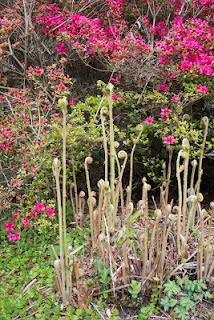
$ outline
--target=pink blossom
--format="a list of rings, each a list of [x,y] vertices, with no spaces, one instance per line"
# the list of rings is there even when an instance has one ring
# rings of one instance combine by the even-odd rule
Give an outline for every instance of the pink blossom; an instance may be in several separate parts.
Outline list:
[[[21,182],[19,181],[15,181],[14,186],[16,187],[20,187],[21,186]]]
[[[163,121],[164,121],[168,120],[168,116],[166,115],[161,115],[161,116],[160,120]]]
[[[5,222],[4,225],[4,231],[13,231],[14,230],[14,226],[12,222],[13,221],[7,221],[9,222]]]
[[[111,78],[111,83],[116,84],[118,84],[120,82],[121,78],[121,76],[120,75],[116,75]]]
[[[166,84],[158,84],[156,88],[157,88],[157,91],[163,92],[167,92],[169,90],[169,86]]]
[[[162,55],[161,57],[160,55],[158,60],[160,64],[166,65],[168,60],[166,56]]]
[[[163,140],[164,144],[171,145],[169,144],[174,144],[175,140],[174,136],[170,135],[163,138],[165,139]]]
[[[26,169],[28,166],[28,164],[25,160],[22,165],[22,168]]]
[[[206,5],[210,3],[211,3],[212,0],[200,0],[201,5]]]
[[[114,94],[112,96],[112,100],[115,101],[121,98],[121,94],[119,93]]]
[[[41,140],[37,140],[36,143],[37,145],[41,145],[42,143],[42,141]]]
[[[69,104],[71,107],[75,105],[75,100],[71,98],[70,100],[69,98]]]
[[[51,116],[53,120],[61,118],[60,117],[60,113],[53,113],[55,114],[51,114],[53,115]]]
[[[65,84],[61,81],[58,86],[57,91],[59,91],[59,93],[62,93],[68,89]]]
[[[35,167],[31,167],[30,169],[30,173],[33,174],[35,174],[36,170],[36,168]]]
[[[34,205],[34,209],[36,212],[40,212],[45,209],[45,205],[40,202],[38,202]]]
[[[63,55],[67,54],[68,50],[68,49],[63,42],[59,41],[61,42],[57,42],[55,46],[56,51],[61,55]]]
[[[30,217],[32,218],[36,216],[37,212],[35,210],[31,210],[29,213]]]
[[[144,123],[150,125],[153,123],[153,117],[150,116],[144,119]]]
[[[25,124],[28,123],[28,117],[25,113],[23,116],[24,122]]]
[[[46,207],[46,212],[48,216],[51,216],[55,215],[55,210],[52,208]]]
[[[25,216],[22,220],[22,224],[23,224],[25,228],[29,227],[29,219],[26,217]]]
[[[38,66],[36,66],[34,71],[37,76],[42,75],[44,73],[44,69],[43,69]]]
[[[201,85],[197,85],[196,87],[196,91],[200,93],[207,94],[209,93],[209,89],[205,86]]]
[[[143,19],[143,24],[146,26],[150,25],[149,24],[149,20],[147,16],[144,16]]]
[[[18,233],[9,233],[6,235],[9,241],[12,242],[10,241],[15,241],[19,239],[20,239],[20,234]]]
[[[31,65],[28,69],[28,76],[31,78],[36,75],[37,76],[39,76],[43,74],[44,73],[44,69],[43,69],[38,66],[37,65],[34,69]]]
[[[33,67],[31,65],[28,69],[28,76],[31,78],[33,74]]]
[[[17,209],[16,211],[12,213],[12,217],[14,220],[18,217],[19,213],[19,211]]]
[[[165,116],[172,112],[172,110],[167,107],[163,108],[161,110],[161,115]]]
[[[211,66],[209,65],[202,65],[201,67],[200,65],[200,69],[199,73],[202,74],[209,76],[212,76],[213,72],[213,70]]]
[[[173,103],[177,103],[179,99],[178,96],[174,95],[171,99],[171,100]]]

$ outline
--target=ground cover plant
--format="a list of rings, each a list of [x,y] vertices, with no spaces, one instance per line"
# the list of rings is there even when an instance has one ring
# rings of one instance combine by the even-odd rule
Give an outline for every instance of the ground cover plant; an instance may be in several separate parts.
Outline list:
[[[3,0],[0,5],[0,237],[0,299],[0,319],[112,319],[212,319],[214,311],[213,292],[214,268],[213,230],[214,200],[213,150],[214,140],[213,99],[214,37],[213,21],[214,4],[212,0],[172,1],[147,0],[143,1],[122,0],[80,1]]]

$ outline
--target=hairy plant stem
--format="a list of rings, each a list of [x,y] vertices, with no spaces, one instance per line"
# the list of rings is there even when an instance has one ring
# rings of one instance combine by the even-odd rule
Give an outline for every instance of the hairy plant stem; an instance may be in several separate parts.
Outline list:
[[[204,278],[206,279],[208,275],[209,269],[209,267],[211,263],[213,255],[214,249],[212,243],[212,226],[211,219],[209,219],[208,224],[208,232],[207,243],[205,247],[205,261],[204,274]]]
[[[83,192],[82,190],[79,195],[79,203],[78,207],[79,206],[78,210],[79,220],[79,224],[80,228],[83,228],[83,218],[85,203],[85,198],[84,200],[85,194],[84,190]]]
[[[181,253],[180,239],[181,235],[181,225],[182,207],[182,189],[180,173],[180,163],[181,155],[183,151],[184,150],[180,150],[178,154],[176,165],[176,174],[178,185],[178,208],[177,225],[177,244],[178,254],[180,257]]]
[[[99,192],[98,209],[98,222],[97,220],[98,228],[99,232],[101,232],[101,229],[103,221],[103,211],[102,211],[104,203],[104,195],[105,183],[103,179],[101,179],[100,181],[99,179],[97,186],[98,184]]]
[[[185,234],[186,226],[187,206],[187,198],[188,180],[189,162],[189,150],[190,146],[189,145],[189,141],[186,139],[184,139],[182,143],[184,152],[183,153],[184,162],[184,166],[183,185],[183,205],[182,209],[183,217],[183,226],[182,226],[184,234]]]
[[[186,232],[185,237],[186,243],[187,245],[189,234],[190,228],[193,224],[193,222],[197,206],[197,199],[196,196],[193,203],[191,203],[191,207],[189,213],[189,215],[187,221]]]
[[[148,265],[149,256],[148,255],[148,230],[149,226],[148,221],[149,220],[148,215],[148,192],[151,188],[151,186],[150,185],[146,183],[146,178],[143,178],[143,207],[142,205],[144,224],[144,252],[143,271],[143,275],[146,276]]]
[[[63,221],[63,234],[64,232],[63,238],[64,236],[63,243],[64,247],[65,263],[65,268],[66,282],[68,285],[68,277],[69,277],[68,273],[69,263],[67,251],[67,235],[66,214],[66,204],[67,192],[66,188],[67,180],[66,157],[66,153],[67,135],[67,108],[68,103],[67,102],[67,98],[64,102],[63,109],[63,123],[62,134],[63,144],[62,165],[63,179],[62,200]],[[66,289],[67,295],[69,294],[69,289],[70,291],[69,285]]]
[[[60,260],[61,280],[61,288],[63,304],[66,304],[67,301],[66,296],[66,275],[65,271],[64,250],[64,241],[63,222],[63,215],[61,202],[61,198],[60,183],[59,179],[61,168],[60,162],[56,157],[53,162],[53,173],[55,178],[56,186],[57,199],[58,209],[59,229],[59,236],[60,256]]]
[[[74,185],[73,187],[73,181],[70,185],[70,196],[72,208],[73,213],[77,212],[76,211],[75,203],[74,200],[73,189]],[[74,220],[76,224],[75,217],[76,217],[74,214]],[[72,222],[73,224],[73,221]]]
[[[139,133],[137,137],[133,142],[134,143],[132,149],[130,159],[130,169],[129,184],[129,188],[130,192],[129,193],[129,197],[127,201],[129,203],[131,201],[132,195],[132,189],[133,173],[133,167],[134,153],[136,148],[137,142],[138,144],[143,131],[143,128],[142,128]]]
[[[86,181],[88,192],[88,203],[90,219],[91,238],[92,242],[92,249],[96,248],[95,247],[94,229],[93,222],[93,209],[92,198],[92,194],[90,182],[90,179],[88,165],[92,163],[93,159],[91,157],[87,157],[85,160],[85,167]]]
[[[109,259],[110,273],[112,282],[112,286],[114,295],[115,297],[115,287],[113,271],[112,255],[110,241],[110,237],[108,225],[105,215],[104,216],[104,221],[106,230],[106,234],[108,247]]]
[[[108,88],[109,92],[108,96],[109,112],[109,124],[110,142],[109,140],[110,148],[110,179],[111,197],[111,201],[113,206],[115,207],[115,148],[114,131],[113,112],[113,102],[112,98],[113,90],[113,85],[110,83],[109,82]],[[113,227],[115,223],[115,219],[116,213],[114,210],[113,225]]]
[[[103,139],[103,143],[105,159],[105,182],[109,181],[108,180],[108,143],[106,134],[105,125],[105,115],[108,111],[106,107],[103,107],[101,110],[100,115],[101,119],[102,131]]]
[[[165,194],[165,202],[168,203],[169,192],[169,188],[171,176],[171,169],[172,163],[171,165],[172,161],[173,150],[172,146],[169,146],[169,157],[168,162],[167,177],[166,183]]]
[[[153,257],[155,253],[154,246],[155,242],[155,238],[158,233],[158,226],[161,216],[161,211],[160,209],[156,209],[155,214],[156,212],[156,216],[153,227],[150,242],[149,253],[148,258],[149,256],[148,268],[148,272],[151,272],[152,268]]]
[[[77,184],[76,177],[75,168],[75,164],[73,159],[71,162],[72,163],[72,167],[73,181],[74,188],[75,202],[75,210],[73,214],[74,214],[75,222],[78,223],[78,216],[77,218],[78,212],[78,199]]]
[[[196,169],[197,165],[197,161],[195,160],[194,159],[191,163],[192,167],[191,177],[190,184],[190,195],[193,195],[195,193],[194,188],[194,182]]]
[[[117,213],[119,201],[119,195],[121,198],[121,207],[123,211],[123,205],[124,207],[123,200],[123,190],[122,181],[123,175],[126,165],[128,158],[128,156],[126,152],[122,150],[118,153],[118,158],[120,159],[124,159],[123,163],[122,164],[121,169],[118,170],[119,172],[118,182],[116,188],[116,194],[115,198],[116,202],[115,205],[115,210]]]

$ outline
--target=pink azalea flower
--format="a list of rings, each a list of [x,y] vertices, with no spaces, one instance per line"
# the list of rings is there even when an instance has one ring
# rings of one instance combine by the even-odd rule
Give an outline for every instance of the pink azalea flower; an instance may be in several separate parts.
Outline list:
[[[38,66],[36,66],[35,69],[35,74],[38,76],[43,74],[44,72],[45,71]]]
[[[45,205],[39,202],[38,202],[34,205],[34,209],[36,212],[40,212],[45,209]]]
[[[16,181],[14,184],[15,187],[20,187],[21,186],[21,182],[20,181]]]
[[[161,119],[161,121],[165,121],[169,118],[168,117],[167,115],[161,115],[160,121]]]
[[[33,67],[31,65],[28,69],[28,76],[31,77],[32,77],[33,71]]]
[[[165,116],[166,115],[167,115],[173,111],[167,107],[163,108],[161,110],[161,115]]]
[[[55,113],[54,114],[53,113],[51,117],[53,118],[51,119],[59,119],[60,117],[60,113]]]
[[[18,217],[19,213],[19,211],[17,209],[16,211],[12,213],[12,217],[14,220]]]
[[[115,94],[113,94],[112,97],[113,102],[114,101],[120,99],[121,98],[121,94],[119,93]]]
[[[68,50],[68,49],[63,42],[60,41],[56,43],[55,48],[57,52],[61,55],[63,55],[67,54]]]
[[[47,207],[46,210],[47,215],[50,216],[56,215],[55,214],[55,210],[52,208]]]
[[[170,135],[165,137],[164,138],[164,142],[163,140],[164,144],[170,145],[174,143],[175,141],[175,140],[174,136]]]
[[[20,239],[20,234],[18,233],[9,233],[6,235],[9,241],[12,242],[10,241],[15,241],[19,239]]]
[[[167,57],[163,55],[159,57],[159,63],[161,64],[165,64],[163,65],[167,64]]]
[[[22,165],[22,168],[26,169],[28,166],[28,164],[25,160]]]
[[[118,84],[120,82],[121,78],[121,76],[120,75],[116,75],[111,78],[111,83],[116,84]]]
[[[169,89],[169,85],[165,84],[158,84],[156,88],[157,88],[157,91],[163,92],[167,92]]]
[[[36,143],[37,145],[41,145],[42,141],[41,143],[41,140],[37,140]]]
[[[14,230],[14,226],[12,222],[13,221],[9,221],[5,223],[4,224],[4,230],[7,231],[13,231]]]
[[[22,220],[22,224],[23,224],[25,228],[29,227],[29,219],[26,217],[25,216]]]
[[[171,99],[171,100],[173,103],[177,103],[179,99],[178,96],[174,95]]]
[[[207,94],[209,93],[209,89],[205,86],[201,85],[197,85],[196,87],[196,91],[200,93]]]
[[[153,117],[150,116],[144,119],[144,123],[150,125],[153,123]]]
[[[36,216],[37,212],[35,210],[31,210],[29,213],[30,217],[32,218]]]
[[[75,100],[74,99],[70,99],[69,102],[69,104],[71,107],[75,105]]]
[[[31,167],[30,169],[30,173],[33,174],[37,173],[36,172],[36,168],[35,167]]]
[[[212,1],[210,0],[200,0],[200,2],[202,5],[206,5],[210,3]]]

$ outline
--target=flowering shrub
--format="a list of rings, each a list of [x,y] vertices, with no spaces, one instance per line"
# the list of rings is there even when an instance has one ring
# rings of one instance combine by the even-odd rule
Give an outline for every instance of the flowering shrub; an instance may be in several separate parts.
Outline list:
[[[99,18],[91,18],[75,13],[71,15],[66,9],[62,10],[53,4],[38,8],[38,14],[35,18],[36,22],[46,34],[56,39],[56,43],[55,48],[60,55],[66,55],[69,48],[72,48],[83,54],[84,59],[85,58],[96,56],[106,59],[114,63],[118,62],[122,59],[127,59],[130,54],[136,53],[139,55],[148,52],[149,46],[145,44],[142,38],[139,34],[134,36],[133,33],[129,32],[125,21],[116,20],[114,24],[108,25]],[[110,14],[115,18],[120,16],[121,8],[121,1],[108,1],[110,9]],[[121,29],[122,26],[126,31],[125,37],[121,35],[125,33]]]
[[[56,50],[61,55],[67,55],[70,48],[74,49],[83,54],[84,58],[98,56],[106,59],[113,64],[114,69],[119,64],[134,57],[138,61],[145,61],[142,55],[149,54],[150,64],[153,65],[154,55],[157,55],[157,62],[159,65],[159,75],[163,72],[172,79],[179,77],[180,73],[188,73],[192,75],[205,75],[209,77],[213,75],[213,56],[211,44],[213,40],[213,30],[209,14],[209,10],[214,10],[211,1],[204,3],[200,1],[195,1],[189,5],[188,11],[185,11],[185,7],[182,1],[169,2],[169,9],[164,12],[165,8],[157,1],[155,4],[155,11],[159,12],[159,16],[154,18],[155,13],[151,9],[148,1],[145,5],[145,13],[147,10],[147,15],[139,17],[140,3],[131,4],[128,8],[136,18],[131,20],[135,22],[130,25],[130,17],[125,14],[126,1],[110,1],[106,1],[107,7],[104,7],[109,16],[108,20],[104,18],[103,10],[97,10],[97,17],[91,18],[89,12],[85,11],[86,15],[78,14],[78,5],[75,7],[76,11],[72,15],[66,7],[62,9],[54,4],[47,4],[38,7],[38,12],[35,17],[36,22],[46,34],[56,41]],[[168,91],[168,84],[162,84],[157,87],[162,91]],[[194,19],[194,11],[199,13],[199,17]],[[152,76],[157,78],[157,74]]]
[[[9,89],[7,93],[2,95],[0,103],[3,111],[0,115],[0,153],[2,164],[2,169],[8,168],[4,173],[4,179],[10,187],[16,194],[16,200],[19,201],[23,199],[25,190],[25,184],[28,184],[33,179],[40,169],[44,160],[41,156],[43,154],[45,146],[45,136],[50,130],[50,126],[55,123],[56,119],[60,113],[56,113],[55,102],[56,98],[69,93],[72,82],[71,78],[65,75],[63,69],[54,64],[43,69],[39,67],[29,67],[28,72],[29,81],[31,81],[32,89]],[[5,113],[4,110],[9,106],[11,113]]]
[[[21,211],[17,210],[13,212],[12,211],[11,220],[6,221],[3,225],[3,229],[6,233],[6,236],[9,242],[18,241],[21,237],[22,233],[28,230],[34,229],[40,232],[44,232],[48,228],[49,230],[54,227],[54,221],[52,217],[54,217],[56,213],[54,207],[45,204],[40,202],[34,204],[33,208],[25,213]]]

